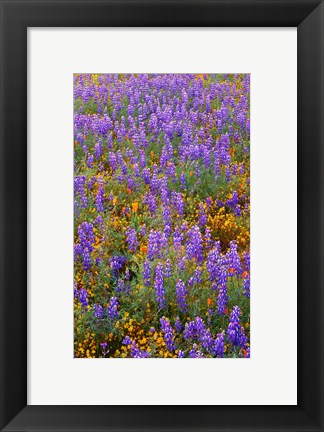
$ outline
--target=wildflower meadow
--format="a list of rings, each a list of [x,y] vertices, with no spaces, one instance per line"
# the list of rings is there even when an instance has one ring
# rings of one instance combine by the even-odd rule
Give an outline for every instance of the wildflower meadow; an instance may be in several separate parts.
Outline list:
[[[250,358],[250,74],[74,74],[74,357],[82,358]]]

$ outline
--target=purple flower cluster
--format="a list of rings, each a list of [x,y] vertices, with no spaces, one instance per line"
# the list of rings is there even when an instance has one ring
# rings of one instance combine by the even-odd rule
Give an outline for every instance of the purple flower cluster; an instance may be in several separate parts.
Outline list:
[[[178,215],[178,216],[182,217],[184,213],[184,204],[182,196],[182,194],[174,191],[172,191],[172,203]]]
[[[94,250],[93,246],[95,242],[94,232],[94,228],[92,223],[82,222],[82,224],[78,226],[78,231],[79,243],[75,243],[74,250],[75,260],[79,256],[81,256],[83,260],[83,266],[85,271],[89,270],[91,266],[91,258],[90,253]]]
[[[242,268],[240,258],[238,254],[238,247],[236,241],[231,241],[230,244],[230,249],[227,255],[228,257],[230,269],[231,267],[234,271],[234,275],[240,275],[242,272]]]
[[[143,275],[144,285],[146,286],[150,286],[151,282],[151,267],[150,262],[146,259],[143,265],[143,270],[142,277]]]
[[[117,319],[119,314],[118,313],[118,299],[115,297],[111,297],[108,307],[108,315],[110,319]]]
[[[148,358],[149,356],[149,352],[147,351],[143,351],[139,349],[135,341],[133,340],[128,336],[127,336],[123,339],[122,343],[123,345],[130,346],[131,357],[134,358]]]
[[[83,308],[87,310],[88,308],[88,295],[87,291],[83,288],[79,289],[81,290],[75,290],[75,297],[78,298]]]
[[[139,244],[138,240],[137,239],[136,231],[134,228],[128,227],[127,226],[126,233],[126,239],[130,251],[134,252],[136,251]]]
[[[156,299],[160,309],[166,308],[165,291],[164,286],[164,282],[163,267],[162,263],[158,263],[156,267],[155,274],[155,281],[154,285],[156,294]]]
[[[123,267],[127,260],[125,257],[121,256],[112,256],[110,259],[110,266],[112,270],[117,271],[123,268]]]
[[[160,258],[162,255],[162,251],[167,245],[167,239],[165,233],[158,231],[151,230],[149,234],[148,243],[147,255],[148,259],[153,260],[156,258]]]
[[[168,319],[163,316],[160,320],[161,328],[164,334],[164,340],[167,347],[169,351],[175,350],[174,337],[175,337],[173,328],[172,327]]]
[[[179,279],[176,285],[176,298],[178,306],[180,311],[184,313],[186,312],[188,308],[186,300],[186,296],[188,292],[188,291],[185,285],[182,281],[183,280]]]
[[[215,340],[210,331],[210,330],[206,328],[204,322],[200,317],[196,317],[195,321],[192,321],[186,324],[185,329],[183,333],[184,338],[193,341],[195,341],[201,345],[201,347],[209,353],[211,353],[218,357],[223,357],[225,347],[224,342],[224,334],[218,334]]]
[[[248,298],[250,298],[250,276],[249,274],[245,274],[243,277],[243,294]]]
[[[247,340],[244,329],[241,325],[240,321],[240,317],[241,313],[240,308],[236,305],[233,309],[229,319],[230,321],[227,331],[227,333],[229,340],[232,345],[242,347],[240,348],[245,348],[246,346]]]
[[[167,259],[166,262],[164,269],[164,275],[167,279],[168,278],[172,277],[172,267],[171,260],[169,259]]]
[[[202,238],[199,227],[197,226],[192,226],[187,233],[186,251],[187,259],[189,260],[194,258],[197,262],[201,263],[203,259],[203,249]]]
[[[104,312],[102,305],[94,304],[93,306],[94,312],[94,316],[99,319],[103,318]]]

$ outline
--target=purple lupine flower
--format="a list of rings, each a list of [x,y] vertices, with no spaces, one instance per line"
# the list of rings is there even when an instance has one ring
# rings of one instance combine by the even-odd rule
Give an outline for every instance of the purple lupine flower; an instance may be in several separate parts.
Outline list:
[[[227,333],[230,343],[235,346],[239,346],[239,347],[243,348],[246,346],[247,340],[244,330],[240,323],[240,318],[241,312],[239,307],[235,305],[230,316],[230,322],[227,331]]]
[[[173,328],[172,327],[168,319],[163,316],[160,320],[162,330],[164,334],[164,340],[169,351],[175,350],[174,337],[175,337]]]
[[[198,214],[199,222],[200,226],[205,226],[207,222],[207,214],[205,208],[205,206],[201,203],[199,206],[199,210]]]
[[[100,185],[98,189],[98,191],[95,200],[97,211],[100,212],[104,211],[104,206],[103,208],[104,200],[104,186],[102,185]]]
[[[85,194],[85,187],[86,177],[84,176],[76,176],[74,179],[74,194],[75,196],[80,198],[82,207],[85,208],[87,207],[88,202],[87,198]]]
[[[155,212],[157,209],[156,199],[154,195],[149,193],[146,193],[143,197],[143,204],[147,205],[152,216],[156,213]]]
[[[167,238],[164,232],[157,231],[151,230],[149,235],[148,242],[148,246],[147,255],[148,259],[153,260],[157,258],[161,257],[161,252],[167,245]]]
[[[134,340],[131,345],[131,354],[132,358],[148,358],[149,356],[149,352],[147,351],[143,351],[139,349]]]
[[[153,260],[154,260],[154,258],[158,257],[160,252],[160,233],[156,231],[152,230],[151,230],[149,234],[148,241],[148,246],[147,253],[148,259]]]
[[[126,287],[125,281],[123,279],[119,278],[118,277],[116,291],[117,293],[126,292],[128,288],[129,287]]]
[[[178,358],[185,358],[185,354],[182,350],[178,350]]]
[[[178,261],[177,263],[178,269],[181,273],[182,272],[185,270],[186,265],[186,261],[185,257],[181,257]]]
[[[190,321],[190,322],[185,324],[185,328],[183,334],[184,338],[187,339],[192,339],[196,338],[197,333],[196,326],[195,322],[194,321]]]
[[[185,298],[188,292],[188,291],[185,285],[182,281],[183,280],[179,279],[176,285],[176,298],[180,311],[184,313],[186,312],[188,308],[186,300],[186,298]]]
[[[126,262],[126,257],[120,256],[112,256],[110,259],[110,266],[112,270],[117,271],[121,269],[124,265]]]
[[[119,314],[118,313],[118,299],[115,297],[111,297],[108,307],[108,314],[109,318],[113,319],[117,319]]]
[[[243,294],[248,298],[250,298],[250,276],[247,272],[246,274],[243,274]]]
[[[228,302],[228,300],[227,287],[223,285],[219,290],[217,298],[217,302],[218,314],[221,315],[225,315]]]
[[[94,310],[94,315],[95,317],[100,319],[104,317],[103,316],[104,311],[102,305],[94,304],[93,308]]]
[[[214,353],[216,357],[224,357],[225,348],[224,341],[224,333],[219,333],[221,334],[217,334],[214,345]]]
[[[100,343],[100,344],[102,348],[102,356],[104,357],[109,353],[109,349],[107,349],[108,344],[106,343],[108,342],[102,342],[104,343]]]
[[[244,261],[245,267],[248,272],[250,272],[250,253],[248,252],[247,251],[244,255]]]
[[[184,190],[186,189],[186,178],[184,173],[181,173],[180,177],[180,181],[181,189]]]
[[[202,271],[201,267],[197,267],[192,277],[188,280],[188,284],[189,286],[193,286],[195,284],[200,284],[202,281],[202,276],[201,278],[202,272]]]
[[[206,201],[206,205],[209,210],[211,206],[213,201],[211,197],[207,197],[205,203]]]
[[[94,221],[94,223],[98,225],[102,225],[103,223],[103,219],[101,215],[98,215]]]
[[[170,237],[171,233],[172,235],[172,230],[171,226],[166,224],[164,227],[164,233],[166,237]]]
[[[207,227],[205,230],[204,243],[205,241],[206,249],[208,250],[212,248],[214,242],[213,241],[211,233],[211,230]]]
[[[76,260],[78,256],[82,256],[83,249],[81,245],[82,244],[75,244],[74,247],[74,259]]]
[[[164,275],[166,278],[170,278],[172,275],[172,267],[171,260],[169,259],[167,259],[166,262],[164,269]]]
[[[148,358],[149,356],[149,355],[148,351],[143,351],[139,349],[135,341],[134,341],[128,336],[127,336],[123,339],[122,343],[123,345],[130,346],[130,349],[132,358]]]
[[[213,352],[214,346],[214,340],[209,329],[205,329],[207,330],[204,330],[199,339],[201,343],[203,348],[209,352]]]
[[[178,227],[176,227],[173,234],[173,239],[174,247],[177,252],[180,252],[182,247],[183,235],[180,231]]]
[[[230,249],[227,255],[229,260],[229,266],[234,270],[234,274],[237,275],[241,274],[242,272],[242,270],[240,258],[237,251],[238,247],[236,241],[231,241],[230,244]]]
[[[195,321],[192,321],[186,324],[185,329],[183,333],[184,339],[195,340],[201,344],[204,349],[211,353],[215,352],[214,351],[214,341],[211,334],[210,330],[206,329],[205,325],[203,321],[200,317],[196,317]]]
[[[150,286],[151,282],[151,269],[150,262],[146,259],[143,265],[143,270],[142,277],[143,275],[144,285],[146,286]]]
[[[196,259],[198,261],[197,262],[201,263],[203,259],[202,246],[202,239],[200,231],[198,226],[194,226],[187,232],[186,252],[188,260],[192,259]]]
[[[163,266],[160,262],[156,267],[155,277],[155,281],[154,285],[156,293],[156,297],[159,307],[162,309],[166,307],[165,292],[164,285],[163,270]]]
[[[151,176],[150,169],[146,167],[146,168],[143,169],[142,174],[143,179],[144,183],[148,185],[150,184]]]
[[[93,249],[93,245],[95,241],[94,233],[93,231],[93,227],[92,223],[82,222],[82,224],[78,226],[78,234],[82,248],[87,248],[90,253]]]
[[[83,288],[81,288],[78,294],[79,300],[83,308],[86,309],[88,308],[88,295],[87,291]]]
[[[175,328],[177,333],[180,333],[181,332],[183,327],[181,322],[178,316],[175,321]]]
[[[142,225],[140,229],[140,234],[141,236],[145,236],[146,234],[146,225]]]
[[[166,207],[163,208],[163,214],[162,212],[164,223],[165,225],[172,226],[172,221],[170,208],[166,206]]]
[[[182,196],[182,194],[174,191],[172,191],[171,198],[171,202],[179,216],[182,217],[184,213],[184,204]]]
[[[196,344],[193,344],[192,348],[189,353],[189,357],[192,358],[202,358],[204,357],[203,353],[199,350]]]
[[[125,336],[125,337],[122,342],[123,345],[130,345],[132,342],[131,338],[129,336]]]
[[[87,159],[86,164],[88,168],[91,168],[94,162],[94,156],[92,154],[88,154],[88,155]]]
[[[195,322],[196,329],[198,340],[200,340],[205,333],[205,326],[203,321],[201,317],[196,317]]]
[[[216,241],[214,248],[208,253],[207,258],[206,267],[209,274],[209,279],[212,281],[216,281],[219,274],[221,262],[220,249],[220,243]]]
[[[136,231],[135,229],[128,227],[127,226],[126,233],[126,239],[130,251],[134,252],[136,251],[139,244],[138,239],[137,241]]]
[[[85,247],[82,253],[83,261],[83,267],[85,271],[86,271],[90,270],[91,266],[91,257],[89,251],[87,247]]]
[[[95,144],[94,149],[94,153],[97,160],[99,160],[101,158],[102,152],[102,146],[101,142],[99,142]]]

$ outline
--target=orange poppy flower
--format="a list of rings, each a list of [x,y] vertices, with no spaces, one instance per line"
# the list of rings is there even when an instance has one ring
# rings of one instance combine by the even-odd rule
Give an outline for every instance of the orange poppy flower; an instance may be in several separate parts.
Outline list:
[[[207,301],[208,306],[210,306],[212,303],[212,299],[210,298],[208,298]]]
[[[132,210],[135,214],[137,212],[138,208],[138,202],[133,202],[132,205]]]

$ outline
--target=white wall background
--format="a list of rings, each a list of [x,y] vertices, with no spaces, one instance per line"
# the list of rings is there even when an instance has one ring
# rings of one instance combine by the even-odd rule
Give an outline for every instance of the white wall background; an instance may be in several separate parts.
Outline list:
[[[297,89],[297,29],[46,29],[28,29],[28,150],[29,154],[28,203],[29,244],[28,321],[28,404],[297,404],[297,277],[296,273],[297,233],[297,137],[296,129]],[[251,359],[73,359],[73,77],[74,72],[134,72],[251,73],[251,355]]]

